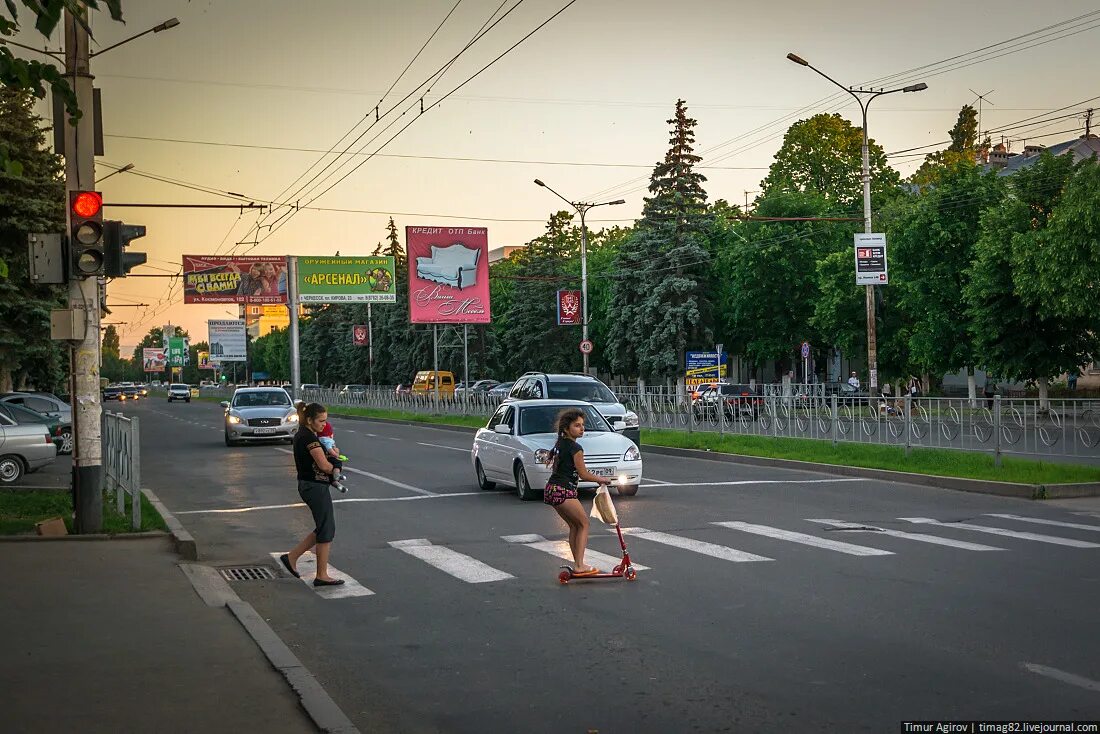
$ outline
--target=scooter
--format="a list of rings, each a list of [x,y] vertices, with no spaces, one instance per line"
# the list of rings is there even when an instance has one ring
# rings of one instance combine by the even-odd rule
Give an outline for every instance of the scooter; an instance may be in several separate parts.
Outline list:
[[[618,578],[624,578],[628,581],[634,581],[637,573],[631,563],[630,558],[620,526],[617,522],[615,526],[622,552],[622,558],[621,563],[615,566],[611,572],[600,572],[593,574],[575,575],[571,566],[561,565],[562,570],[558,576],[559,582],[564,585],[573,580],[609,579]]]

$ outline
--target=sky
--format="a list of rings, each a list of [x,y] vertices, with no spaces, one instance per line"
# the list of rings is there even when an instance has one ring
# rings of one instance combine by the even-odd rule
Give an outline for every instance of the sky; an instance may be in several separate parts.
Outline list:
[[[859,108],[826,80],[784,58],[791,50],[842,83],[856,85],[938,62],[1097,10],[1094,0],[1061,0],[1039,4],[1019,0],[903,3],[861,0],[761,2],[717,0],[672,4],[658,0],[578,0],[524,42],[434,107],[440,99],[567,4],[569,0],[525,0],[455,62],[434,85],[414,90],[461,51],[487,19],[507,12],[514,0],[396,0],[124,0],[125,26],[96,15],[93,48],[103,48],[175,16],[180,26],[135,40],[92,59],[92,71],[103,96],[105,155],[97,159],[97,179],[130,162],[136,168],[101,181],[108,217],[147,225],[148,236],[131,247],[148,253],[150,262],[135,273],[178,273],[182,254],[368,254],[383,237],[390,214],[398,225],[488,226],[490,249],[523,243],[539,235],[561,202],[531,181],[538,177],[571,200],[626,200],[627,204],[593,211],[589,226],[629,225],[639,213],[649,174],[668,148],[669,124],[677,98],[684,99],[693,118],[709,199],[750,202],[790,123],[820,112],[837,112],[860,125]],[[960,68],[928,67],[895,78],[894,83],[928,82],[928,91],[879,98],[871,108],[870,134],[888,153],[944,141],[960,107],[982,95],[982,129],[991,130],[1060,108],[1075,116],[1100,87],[1074,70],[1088,65],[1100,34],[1098,14],[1045,38],[1030,37],[995,50],[1005,55]],[[233,307],[184,305],[178,278],[127,278],[108,285],[108,304],[118,305],[104,323],[118,323],[123,349],[132,348],[152,327],[181,324],[197,342],[206,338],[206,320],[237,315]],[[279,215],[238,208],[242,200],[134,175],[140,173],[243,196],[247,202],[293,202],[329,210],[300,209],[257,236],[256,223],[274,223]],[[337,152],[370,126],[334,174],[315,190],[296,191],[317,173],[323,153],[342,140]],[[1032,141],[1051,144],[1080,135],[1082,120],[1072,117],[1010,132],[1009,137],[1059,133]],[[233,205],[227,209],[127,208],[124,203]],[[916,169],[921,158],[891,158],[904,176]],[[402,71],[449,12],[450,16],[403,75]],[[42,39],[25,31],[18,40],[41,47]],[[372,126],[376,106],[388,115]]]

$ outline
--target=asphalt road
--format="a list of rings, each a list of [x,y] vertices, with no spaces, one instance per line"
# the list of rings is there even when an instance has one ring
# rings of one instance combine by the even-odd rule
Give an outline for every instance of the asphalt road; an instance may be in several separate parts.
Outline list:
[[[558,559],[533,542],[508,542],[501,536],[536,535],[558,542],[565,527],[546,505],[520,502],[510,491],[479,492],[469,464],[469,434],[335,418],[337,443],[352,459],[351,492],[339,498],[332,565],[361,585],[363,595],[329,599],[293,577],[236,583],[236,591],[255,606],[364,732],[688,732],[897,731],[902,719],[1100,719],[1100,638],[1095,627],[1100,598],[1100,509],[1086,502],[1063,506],[888,483],[646,454],[646,482],[638,496],[617,501],[623,526],[654,531],[627,537],[639,571],[637,581],[557,583]],[[204,560],[215,565],[261,564],[276,569],[271,554],[285,551],[312,527],[297,495],[287,446],[224,447],[219,406],[154,400],[124,407],[142,418],[143,478],[196,537]],[[594,523],[590,548],[614,556],[618,545],[606,527]],[[922,517],[947,525],[901,520]]]

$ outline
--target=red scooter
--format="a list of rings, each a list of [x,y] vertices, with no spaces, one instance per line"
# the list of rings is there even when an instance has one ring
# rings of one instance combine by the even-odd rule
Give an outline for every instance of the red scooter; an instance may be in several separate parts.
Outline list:
[[[624,578],[628,581],[634,581],[636,577],[636,572],[632,564],[619,523],[615,523],[615,527],[622,552],[622,558],[621,563],[615,566],[611,572],[600,572],[593,574],[575,575],[571,566],[561,566],[562,570],[558,576],[559,582],[564,585],[571,580],[580,580]]]

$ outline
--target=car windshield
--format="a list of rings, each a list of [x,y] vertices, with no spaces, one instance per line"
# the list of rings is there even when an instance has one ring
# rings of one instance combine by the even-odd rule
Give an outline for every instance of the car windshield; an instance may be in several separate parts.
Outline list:
[[[189,389],[189,386],[185,384],[172,384],[169,389]]]
[[[236,394],[233,399],[233,407],[239,407],[284,406],[290,406],[290,400],[286,393],[282,391],[270,390],[272,391],[245,392]]]
[[[587,402],[612,403],[618,402],[615,396],[603,383],[593,380],[584,380],[580,381],[567,381],[561,382],[549,381],[548,386],[549,398],[558,399],[579,400]]]
[[[586,431],[595,432],[605,432],[611,430],[601,415],[593,408],[589,406],[572,406],[550,405],[523,408],[520,412],[520,428],[519,433],[523,435],[538,434],[555,434],[557,430],[557,421],[559,416],[563,411],[575,407],[584,413]]]

